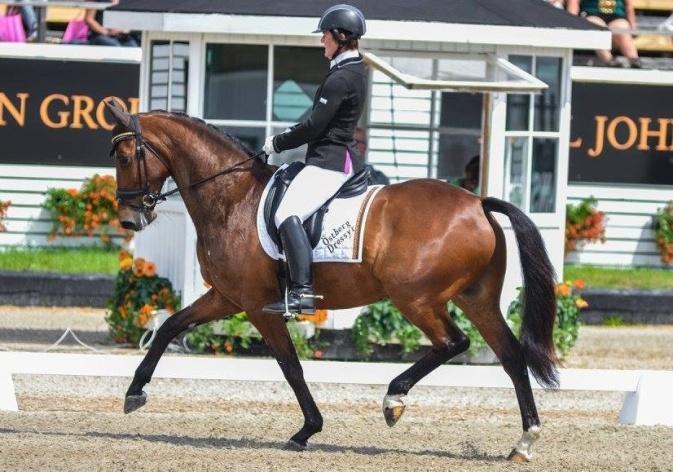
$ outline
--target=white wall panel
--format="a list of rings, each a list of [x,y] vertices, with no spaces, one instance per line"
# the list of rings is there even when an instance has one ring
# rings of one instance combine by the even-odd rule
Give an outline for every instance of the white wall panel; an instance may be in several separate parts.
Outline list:
[[[568,203],[577,204],[584,198],[593,196],[597,201],[597,208],[606,214],[605,233],[606,243],[591,243],[582,246],[566,258],[566,262],[571,263],[623,266],[637,266],[668,267],[661,260],[656,240],[654,216],[658,209],[662,208],[673,199],[673,187],[651,186],[616,185],[612,186],[604,185],[575,184],[568,187]]]
[[[0,200],[12,202],[4,221],[7,231],[0,234],[0,246],[33,246],[38,247],[73,246],[99,244],[99,240],[95,238],[57,238],[51,242],[47,239],[52,226],[49,212],[41,207],[46,197],[46,193],[49,188],[80,188],[84,180],[96,174],[105,175],[114,175],[115,168],[93,168],[89,167],[0,165]],[[115,238],[115,242],[120,243],[122,238]]]

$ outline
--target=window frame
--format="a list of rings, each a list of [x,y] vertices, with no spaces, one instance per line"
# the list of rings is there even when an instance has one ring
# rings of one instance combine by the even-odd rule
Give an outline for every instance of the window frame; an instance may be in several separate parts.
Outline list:
[[[550,57],[560,59],[560,71],[559,124],[558,131],[538,131],[534,130],[535,122],[535,95],[530,93],[528,124],[528,129],[524,131],[510,131],[506,130],[507,108],[507,94],[496,94],[493,106],[494,123],[502,123],[501,134],[494,132],[491,145],[491,156],[502,155],[502,172],[500,182],[493,182],[493,190],[505,200],[508,200],[510,162],[505,159],[507,150],[507,138],[521,137],[527,139],[526,173],[525,178],[526,182],[525,203],[521,210],[526,212],[539,227],[550,228],[556,228],[564,225],[565,211],[565,201],[567,192],[566,184],[569,148],[563,144],[569,142],[570,112],[570,64],[572,64],[572,53],[567,51],[552,49],[533,51],[520,48],[504,48],[499,51],[500,56],[507,58],[513,55],[521,55],[533,57],[532,71],[535,72],[538,57]],[[531,196],[533,141],[537,138],[549,138],[557,140],[556,168],[555,177],[555,199],[554,212],[544,213],[530,211],[530,200]]]

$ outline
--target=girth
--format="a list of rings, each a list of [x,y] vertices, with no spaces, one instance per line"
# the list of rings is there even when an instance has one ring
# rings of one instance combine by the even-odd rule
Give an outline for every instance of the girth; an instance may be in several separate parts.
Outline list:
[[[267,195],[264,205],[264,217],[268,234],[274,243],[280,248],[282,247],[275,223],[275,214],[291,182],[304,167],[304,163],[298,161],[290,164],[284,169],[276,173],[273,177],[274,181]],[[324,215],[328,210],[329,205],[334,198],[350,198],[361,194],[365,192],[369,183],[369,168],[365,167],[362,171],[355,174],[343,185],[335,195],[331,198],[302,224],[307,233],[312,249],[319,243]]]

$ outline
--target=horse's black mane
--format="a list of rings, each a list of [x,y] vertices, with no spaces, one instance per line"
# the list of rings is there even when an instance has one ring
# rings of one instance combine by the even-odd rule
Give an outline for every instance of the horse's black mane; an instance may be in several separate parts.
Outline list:
[[[199,118],[191,116],[183,112],[167,112],[164,110],[155,110],[158,112],[165,113],[188,119],[189,120],[199,124],[218,134],[223,136],[234,144],[238,148],[250,157],[254,156],[254,153],[248,146],[235,136]]]

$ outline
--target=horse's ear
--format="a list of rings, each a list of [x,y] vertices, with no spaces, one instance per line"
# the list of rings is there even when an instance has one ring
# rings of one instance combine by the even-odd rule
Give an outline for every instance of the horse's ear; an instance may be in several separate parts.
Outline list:
[[[131,121],[131,115],[118,106],[114,97],[110,99],[105,101],[104,102],[108,110],[112,113],[113,117],[117,123],[126,127],[130,129]]]

